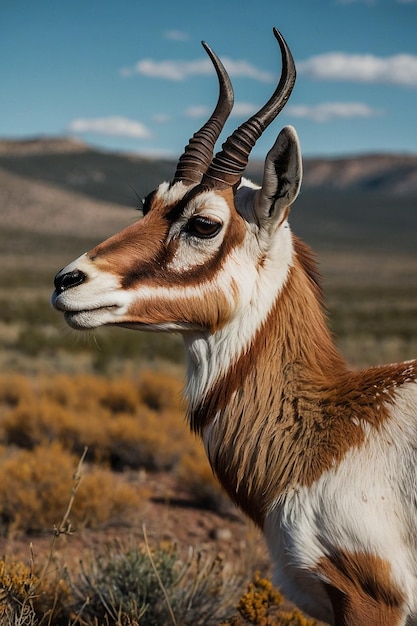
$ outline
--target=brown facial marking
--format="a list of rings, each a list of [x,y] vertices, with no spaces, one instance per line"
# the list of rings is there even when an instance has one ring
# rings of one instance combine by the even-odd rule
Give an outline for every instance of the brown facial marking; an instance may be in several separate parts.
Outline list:
[[[203,299],[197,297],[177,298],[173,300],[167,300],[155,298],[133,304],[128,313],[129,320],[151,325],[160,324],[173,324],[177,323],[200,329],[206,329],[212,333],[220,329],[230,318],[232,308],[229,301],[223,293],[208,292]]]
[[[194,188],[180,202],[173,206],[167,206],[155,196],[150,200],[151,204],[145,217],[135,224],[96,247],[90,252],[90,256],[97,265],[108,271],[113,271],[120,276],[121,286],[125,289],[138,290],[138,298],[132,305],[122,323],[160,324],[167,323],[184,323],[214,332],[223,326],[230,317],[231,311],[231,303],[230,294],[224,294],[216,285],[216,279],[232,250],[242,244],[246,231],[243,219],[236,214],[235,219],[230,220],[221,244],[209,259],[183,270],[171,269],[170,264],[176,254],[179,244],[178,240],[174,238],[166,244],[168,231],[173,220],[177,219],[184,210],[186,203],[202,193],[203,189]],[[159,288],[189,287],[196,287],[195,296],[170,298],[163,295],[141,299],[140,294],[141,287]],[[233,196],[226,190],[220,194],[225,196],[228,202],[233,202]]]
[[[359,553],[352,553],[341,550],[321,559],[317,567],[317,572],[326,579],[325,585],[333,607],[335,622],[338,626],[368,626],[372,624],[383,626],[393,626],[402,624],[404,600],[403,593],[393,583],[389,563],[375,555]]]
[[[91,250],[88,254],[91,259],[98,268],[111,272],[123,278],[129,275],[133,268],[139,263],[144,266],[152,265],[161,252],[161,246],[166,238],[170,224],[164,217],[164,212],[161,206],[156,206],[154,211],[125,229],[111,237]]]
[[[349,372],[345,363],[337,351],[327,328],[319,301],[320,295],[316,272],[311,259],[299,242],[295,241],[298,259],[283,290],[262,327],[254,337],[250,351],[244,352],[222,379],[217,381],[201,404],[190,411],[191,428],[201,434],[215,416],[219,416],[213,426],[210,454],[212,466],[229,495],[261,527],[267,511],[278,496],[297,486],[309,486],[326,471],[338,464],[352,447],[358,447],[364,442],[365,434],[361,424],[366,422],[378,430],[388,417],[388,403],[393,399],[396,386],[407,380],[403,365],[372,368],[363,372]],[[413,373],[417,377],[417,361]]]
[[[233,202],[233,193],[228,189],[217,192],[228,204],[235,215],[235,219],[231,219],[219,247],[207,261],[182,270],[170,269],[169,265],[178,250],[179,242],[174,238],[167,243],[167,236],[172,223],[180,217],[189,202],[209,189],[201,186],[193,187],[176,205],[167,205],[162,195],[150,194],[146,200],[146,214],[144,218],[96,247],[89,254],[90,258],[99,269],[119,275],[122,288],[128,290],[138,289],[139,297],[131,306],[127,314],[119,323],[161,324],[178,322],[214,332],[222,327],[230,317],[232,309],[230,302],[238,296],[235,290],[231,286],[232,294],[224,294],[216,285],[216,278],[233,249],[241,245],[246,233],[245,221],[237,214]],[[196,287],[196,296],[173,299],[157,295],[141,300],[140,287]],[[213,288],[200,289],[205,285]]]

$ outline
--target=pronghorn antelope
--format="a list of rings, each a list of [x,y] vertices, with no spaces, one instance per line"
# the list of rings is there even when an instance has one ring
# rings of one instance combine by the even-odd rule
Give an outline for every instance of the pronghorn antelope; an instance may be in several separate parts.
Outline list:
[[[417,361],[351,372],[334,345],[326,323],[315,264],[309,249],[292,234],[286,218],[299,190],[302,172],[299,144],[293,127],[284,127],[266,158],[262,188],[242,178],[253,145],[287,102],[295,80],[294,62],[283,37],[274,30],[282,55],[282,72],[279,84],[268,102],[226,140],[221,150],[213,157],[214,145],[233,106],[233,92],[228,75],[215,53],[204,43],[219,78],[220,95],[212,116],[190,141],[178,163],[173,181],[160,186],[143,200],[143,218],[74,261],[57,274],[52,302],[74,329],[89,329],[108,324],[143,330],[180,332],[187,352],[187,379],[188,417],[191,428],[202,437],[213,469],[229,496],[263,530],[275,565],[275,581],[286,595],[312,616],[338,626],[353,626],[417,624],[417,476],[415,459],[417,444]]]

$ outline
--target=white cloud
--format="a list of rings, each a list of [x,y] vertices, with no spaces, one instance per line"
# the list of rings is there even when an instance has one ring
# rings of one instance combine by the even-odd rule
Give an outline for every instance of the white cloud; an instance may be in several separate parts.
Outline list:
[[[294,117],[307,118],[317,122],[325,122],[337,119],[362,118],[367,118],[382,114],[382,110],[371,108],[366,103],[354,102],[329,102],[316,105],[294,105],[286,107],[286,113]]]
[[[297,69],[299,73],[315,79],[324,80],[355,81],[355,82],[392,84],[409,87],[417,87],[417,55],[400,54],[385,58],[377,57],[370,54],[358,55],[351,55],[340,52],[332,52],[312,57],[297,64]]]
[[[224,65],[231,77],[238,77],[251,78],[263,82],[272,82],[277,81],[278,73],[273,73],[261,70],[255,66],[243,60],[239,61],[240,60],[235,61],[226,57],[222,57],[221,59]]]
[[[209,58],[190,61],[177,61],[173,60],[157,61],[150,59],[143,59],[139,61],[132,67],[126,67],[119,70],[122,76],[126,77],[136,74],[141,74],[147,76],[177,81],[185,80],[187,77],[198,75],[211,75],[213,72],[213,65]],[[255,66],[245,61],[234,60],[227,58],[222,58],[222,61],[231,77],[244,77],[249,78],[263,82],[270,82],[276,80],[277,76],[272,73],[261,70]]]
[[[72,121],[68,126],[68,131],[75,133],[93,133],[95,134],[144,139],[151,137],[151,133],[142,123],[119,116],[112,116],[101,118],[79,118]]]
[[[183,31],[172,29],[173,30],[169,30],[164,33],[165,38],[169,40],[180,42],[188,41],[190,39],[189,38],[188,34]]]
[[[163,61],[157,61],[150,59],[144,59],[139,61],[131,68],[125,68],[121,70],[123,76],[128,76],[134,74],[139,74],[156,78],[162,78],[176,81],[180,81],[191,75],[207,75],[213,71],[213,67],[209,59],[198,60],[194,61],[175,61],[171,60]]]
[[[251,103],[243,102],[236,102],[233,108],[231,115],[235,117],[249,117],[256,113],[261,107]]]
[[[160,113],[153,115],[152,119],[155,123],[160,124],[165,124],[170,122],[172,118],[170,115],[163,113]]]
[[[204,105],[195,105],[187,108],[185,112],[185,116],[189,118],[197,119],[198,118],[205,118],[209,117],[212,111],[212,109],[211,108]]]

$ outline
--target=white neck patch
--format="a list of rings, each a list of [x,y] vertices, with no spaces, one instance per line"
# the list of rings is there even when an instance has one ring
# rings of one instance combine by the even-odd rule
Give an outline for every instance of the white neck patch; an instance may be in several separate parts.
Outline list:
[[[186,395],[191,409],[201,401],[218,378],[225,375],[231,366],[249,346],[259,328],[267,317],[279,293],[284,285],[293,262],[293,250],[292,237],[288,224],[284,222],[274,238],[273,243],[262,265],[257,268],[252,260],[256,257],[252,249],[259,246],[252,233],[248,233],[242,246],[232,252],[221,273],[219,288],[223,290],[230,289],[230,280],[223,280],[225,284],[221,285],[221,276],[226,278],[234,277],[239,291],[239,304],[233,319],[220,330],[212,334],[199,332],[184,334],[184,338],[188,359]]]

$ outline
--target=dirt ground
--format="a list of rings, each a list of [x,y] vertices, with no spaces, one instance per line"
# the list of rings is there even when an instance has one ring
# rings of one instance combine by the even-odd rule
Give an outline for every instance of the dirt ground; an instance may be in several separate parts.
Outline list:
[[[144,526],[149,543],[154,546],[162,543],[171,543],[176,545],[179,552],[185,554],[191,549],[201,552],[209,557],[219,556],[235,563],[238,571],[247,571],[248,582],[254,570],[258,570],[267,577],[272,573],[264,540],[260,531],[238,511],[231,506],[225,512],[221,513],[200,508],[196,504],[191,494],[184,490],[174,477],[165,472],[141,476],[141,482],[150,489],[152,496],[134,518],[125,524],[109,525],[98,529],[76,528],[72,534],[59,536],[54,548],[54,560],[58,566],[67,566],[73,574],[77,570],[80,560],[85,560],[89,554],[98,554],[107,546],[117,543],[128,546],[130,542],[141,543],[144,539]],[[52,528],[42,534],[30,536],[15,532],[8,539],[0,538],[0,555],[12,561],[21,561],[27,564],[32,558],[36,567],[41,568],[49,556],[54,533]]]

